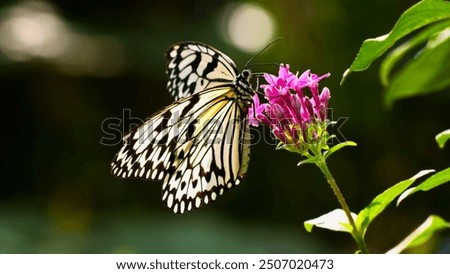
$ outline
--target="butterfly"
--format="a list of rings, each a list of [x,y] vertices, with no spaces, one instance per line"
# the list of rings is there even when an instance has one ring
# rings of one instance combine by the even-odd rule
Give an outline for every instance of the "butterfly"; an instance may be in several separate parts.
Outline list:
[[[252,97],[255,93],[250,83],[251,71],[245,68],[240,74],[235,64],[229,57],[211,46],[198,42],[181,42],[170,47],[166,54],[167,59],[168,91],[176,99],[173,103],[152,115],[139,126],[133,129],[123,137],[124,144],[111,163],[112,172],[115,176],[125,178],[138,178],[163,181],[162,190],[162,199],[173,212],[181,214],[214,201],[226,191],[240,183],[248,168],[250,149],[250,135],[247,120],[247,111],[252,103]]]

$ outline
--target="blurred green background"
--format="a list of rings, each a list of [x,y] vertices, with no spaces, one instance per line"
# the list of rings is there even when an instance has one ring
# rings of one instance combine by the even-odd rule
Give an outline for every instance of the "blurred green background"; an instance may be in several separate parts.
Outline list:
[[[290,63],[293,71],[310,69],[317,74],[331,73],[331,77],[321,83],[331,89],[333,118],[350,117],[340,129],[346,139],[356,141],[359,147],[346,149],[332,157],[329,164],[352,210],[357,212],[380,192],[397,182],[410,177],[420,170],[432,168],[440,170],[450,166],[449,147],[440,150],[433,139],[436,134],[450,127],[449,111],[450,91],[399,101],[389,111],[382,106],[382,90],[378,77],[378,62],[368,71],[351,75],[343,86],[338,86],[342,73],[349,67],[363,40],[388,33],[401,13],[417,1],[219,1],[143,1],[74,1],[1,1],[0,5],[0,75],[2,99],[1,185],[0,196],[0,253],[353,253],[356,247],[349,235],[315,229],[311,235],[304,230],[302,222],[337,208],[338,204],[319,170],[312,166],[295,167],[299,157],[262,142],[253,145],[248,175],[241,185],[212,204],[181,216],[173,214],[161,201],[161,182],[117,179],[110,174],[110,162],[121,145],[101,146],[102,122],[109,117],[121,118],[123,109],[131,109],[132,116],[143,119],[172,101],[165,89],[165,51],[173,43],[185,40],[200,41],[214,46],[230,56],[240,68],[263,46],[276,37],[284,37],[281,41],[259,56],[255,62]],[[366,236],[370,252],[381,253],[394,246],[432,213],[450,219],[450,184],[435,190],[406,199],[399,208],[392,206],[374,221]],[[414,252],[450,253],[450,235],[448,230]],[[276,66],[260,67],[260,70],[276,73]]]

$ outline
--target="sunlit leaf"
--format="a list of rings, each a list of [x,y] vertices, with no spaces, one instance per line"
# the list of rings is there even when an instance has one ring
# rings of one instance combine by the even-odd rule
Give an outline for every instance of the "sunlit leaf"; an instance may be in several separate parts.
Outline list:
[[[387,252],[389,254],[396,254],[400,253],[406,249],[418,246],[424,243],[430,239],[433,235],[435,233],[441,230],[450,228],[450,223],[448,223],[443,219],[436,215],[432,215],[427,218],[425,222],[421,225],[396,246]]]
[[[311,232],[314,226],[335,231],[351,233],[352,230],[349,221],[345,212],[341,209],[336,209],[332,211],[314,219],[308,220],[304,222],[304,226],[307,231]],[[356,219],[357,215],[355,213],[351,213],[353,219]]]
[[[348,70],[344,74],[342,81],[342,83],[351,71],[362,71],[366,69],[379,57],[398,41],[414,31],[429,24],[450,18],[450,2],[443,0],[423,0],[412,7],[403,13],[393,28],[389,33],[376,38],[367,39],[363,43],[355,59]]]
[[[297,165],[298,166],[308,164],[314,164],[318,162],[321,158],[317,156],[309,158],[308,158],[299,162]]]
[[[350,146],[357,146],[357,144],[355,142],[351,141],[347,141],[338,144],[332,147],[327,151],[325,153],[325,158],[327,158],[334,153],[339,150],[343,148],[343,147]]]
[[[429,42],[427,46],[415,59],[411,59],[393,78],[385,93],[385,102],[389,105],[395,100],[412,96],[438,91],[450,85],[450,26],[441,32]]]
[[[450,138],[450,129],[449,129],[440,133],[436,136],[436,140],[440,148],[443,148],[445,144]]]
[[[417,50],[418,46],[427,42],[434,34],[443,30],[449,27],[450,21],[446,21],[434,24],[415,35],[410,39],[406,42],[399,46],[387,55],[382,62],[380,68],[380,80],[384,86],[388,86],[390,80],[389,79],[391,73],[393,69],[404,56],[412,51]]]
[[[391,187],[379,195],[366,207],[358,214],[356,221],[356,226],[360,231],[363,237],[364,236],[370,223],[398,196],[413,183],[417,179],[431,172],[434,172],[434,170],[423,170],[418,173],[414,176],[409,179],[402,181]]]
[[[431,176],[417,186],[415,187],[410,188],[403,192],[399,197],[397,201],[397,205],[406,198],[419,191],[427,191],[446,183],[450,182],[450,168],[441,171]]]

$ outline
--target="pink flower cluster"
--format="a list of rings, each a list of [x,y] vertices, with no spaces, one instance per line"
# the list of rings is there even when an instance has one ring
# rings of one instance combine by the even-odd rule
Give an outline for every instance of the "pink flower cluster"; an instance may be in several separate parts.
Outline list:
[[[281,141],[286,144],[296,145],[302,142],[307,142],[308,138],[307,130],[313,124],[327,124],[327,112],[328,102],[331,96],[329,89],[325,87],[319,94],[319,81],[327,77],[331,74],[325,74],[319,77],[308,70],[298,76],[292,73],[289,69],[289,65],[280,65],[278,76],[265,73],[264,77],[268,84],[260,85],[264,90],[265,97],[268,102],[261,104],[257,93],[253,98],[253,104],[249,110],[249,124],[255,126],[262,123],[270,127],[274,135]],[[309,95],[304,93],[309,90]]]

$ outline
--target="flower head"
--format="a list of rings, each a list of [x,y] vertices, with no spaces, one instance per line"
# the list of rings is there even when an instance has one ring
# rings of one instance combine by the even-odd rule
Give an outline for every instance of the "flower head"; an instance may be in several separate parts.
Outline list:
[[[275,136],[285,145],[287,149],[295,149],[304,148],[304,144],[309,144],[319,139],[326,130],[327,122],[327,112],[328,102],[331,97],[329,89],[325,87],[319,94],[319,83],[322,79],[326,78],[331,74],[325,74],[321,76],[312,73],[308,70],[298,76],[289,70],[289,65],[280,65],[278,75],[263,74],[267,84],[261,85],[264,90],[264,95],[268,102],[261,104],[258,95],[253,96],[253,105],[249,111],[249,124],[256,126],[260,123],[267,125]]]

